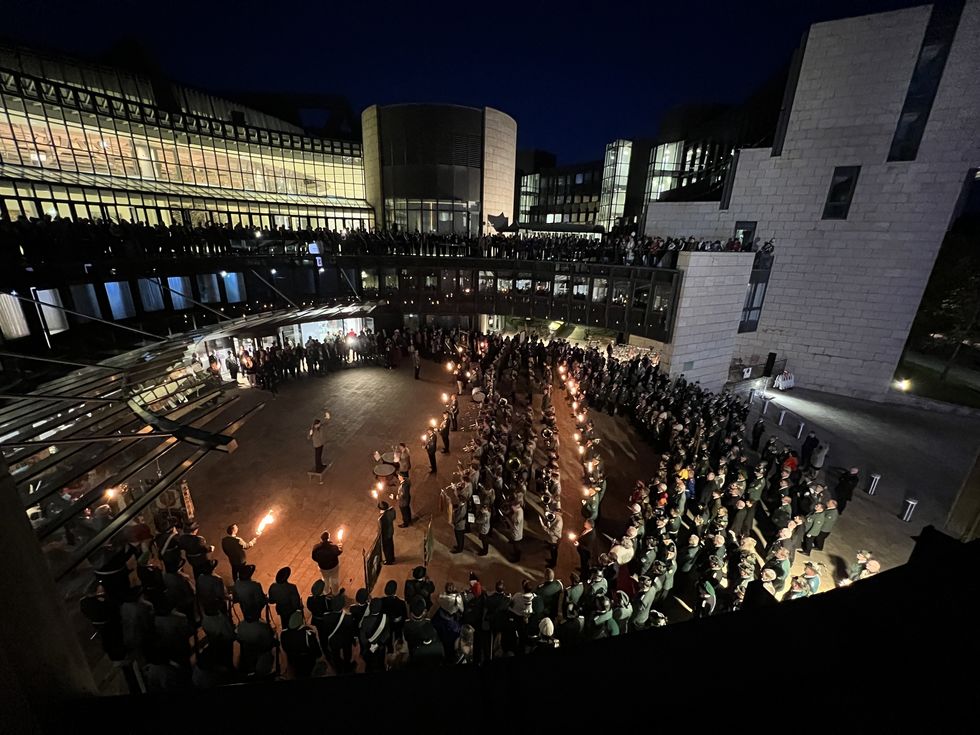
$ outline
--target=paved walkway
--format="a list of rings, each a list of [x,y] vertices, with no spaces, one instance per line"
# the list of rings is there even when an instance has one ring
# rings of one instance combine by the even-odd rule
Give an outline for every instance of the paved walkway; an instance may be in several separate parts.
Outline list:
[[[438,454],[439,470],[432,476],[418,438],[431,417],[438,416],[442,393],[452,389],[447,373],[434,363],[424,362],[421,381],[414,381],[410,364],[392,372],[376,367],[354,368],[318,378],[305,377],[282,386],[278,397],[267,396],[267,407],[238,433],[239,450],[230,456],[211,455],[188,476],[203,534],[217,546],[227,524],[237,522],[248,539],[262,516],[271,509],[276,519],[249,554],[259,580],[267,588],[280,567],[289,565],[304,598],[319,573],[309,554],[322,529],[346,528],[340,578],[351,594],[364,584],[362,549],[368,548],[377,530],[375,502],[370,496],[374,451],[387,451],[395,442],[406,441],[412,451],[413,510],[418,520],[411,528],[395,530],[396,565],[384,567],[374,592],[379,595],[388,578],[402,583],[421,562],[424,528],[431,518],[436,542],[429,573],[440,592],[446,580],[464,587],[470,571],[477,571],[488,590],[500,578],[509,591],[517,591],[523,578],[541,581],[547,552],[535,513],[528,507],[522,562],[513,565],[501,552],[504,540],[495,537],[489,557],[478,557],[476,537],[469,535],[464,553],[449,554],[454,539],[444,511],[439,508],[439,491],[451,481],[458,462],[469,462],[462,449],[473,434],[462,430],[451,435],[451,454]],[[860,466],[865,479],[872,470],[883,474],[877,496],[869,497],[860,488],[825,547],[810,557],[828,566],[823,589],[831,588],[833,573],[851,561],[857,548],[871,548],[885,569],[907,561],[914,535],[928,522],[939,526],[980,440],[980,420],[881,405],[796,389],[774,399],[832,443],[828,467]],[[613,537],[622,534],[627,520],[626,499],[637,478],[647,480],[656,472],[657,455],[624,418],[593,413],[610,482],[598,530]],[[565,532],[581,530],[581,469],[572,435],[576,429],[557,389]],[[322,486],[306,478],[314,459],[306,434],[312,419],[330,411],[325,452],[329,466]],[[556,572],[564,582],[579,563],[573,546],[562,542]],[[911,524],[897,518],[906,494],[916,494],[921,501]],[[461,430],[474,419],[475,408],[465,396],[462,401]],[[688,615],[683,606],[675,601],[664,611],[673,622]],[[768,429],[796,447],[796,439],[773,424]],[[219,550],[219,572],[228,577],[230,570]],[[792,574],[800,574],[806,557],[798,554]],[[749,426],[762,405],[754,404]],[[767,413],[776,419],[775,404]]]
[[[861,471],[862,482],[827,543],[826,560],[814,551],[814,558],[834,565],[841,556],[850,564],[855,548],[869,548],[886,568],[906,563],[920,529],[931,524],[942,530],[949,507],[974,462],[980,439],[979,419],[861,400],[797,388],[785,392],[773,391],[773,403],[767,411],[767,436],[772,432],[785,443],[798,449],[801,443],[795,437],[799,419],[805,421],[804,434],[811,430],[831,444],[826,467],[836,476],[837,470],[857,465]],[[906,496],[919,499],[910,524],[902,521],[900,517]],[[870,497],[865,491],[871,473],[882,475],[876,494]],[[754,402],[747,426],[753,425],[763,405],[761,401]],[[776,426],[781,408],[789,411],[782,427]]]
[[[440,592],[446,580],[464,588],[471,570],[477,571],[488,589],[501,578],[509,591],[518,591],[523,578],[542,581],[547,551],[535,512],[527,508],[522,561],[514,565],[503,555],[503,538],[493,538],[490,555],[479,558],[476,535],[469,535],[464,553],[449,554],[454,539],[445,510],[439,510],[439,491],[451,481],[458,462],[469,462],[469,455],[461,451],[473,434],[462,429],[475,420],[476,408],[465,395],[461,401],[460,431],[451,434],[451,454],[437,454],[438,472],[432,476],[419,438],[430,418],[439,416],[442,394],[454,388],[443,368],[426,360],[420,381],[414,381],[410,363],[393,372],[376,367],[354,368],[321,377],[305,377],[283,385],[276,399],[268,395],[265,409],[237,433],[239,448],[233,455],[208,457],[188,477],[203,534],[217,547],[228,523],[239,523],[241,537],[249,539],[262,516],[270,509],[276,519],[247,556],[257,566],[256,577],[267,589],[281,566],[292,567],[292,580],[304,596],[320,575],[309,555],[322,530],[346,529],[340,577],[350,596],[364,583],[362,551],[371,545],[377,530],[377,511],[370,493],[373,483],[373,451],[388,451],[395,442],[406,441],[412,453],[413,512],[417,519],[409,529],[395,529],[396,565],[383,567],[374,594],[380,594],[387,579],[399,581],[399,594],[412,569],[421,563],[424,529],[431,518],[436,546],[428,572]],[[566,411],[559,411],[565,530],[580,530],[581,471],[572,437],[574,428]],[[322,485],[308,481],[306,472],[313,465],[313,452],[306,435],[311,421],[329,410],[324,455],[328,466]],[[574,549],[565,541],[561,544],[557,574],[564,580],[579,561]],[[219,573],[230,579],[230,567],[218,549]]]

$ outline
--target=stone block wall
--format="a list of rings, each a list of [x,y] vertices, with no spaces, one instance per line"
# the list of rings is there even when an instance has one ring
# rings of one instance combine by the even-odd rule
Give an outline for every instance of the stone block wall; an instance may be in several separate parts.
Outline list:
[[[775,238],[776,256],[758,331],[738,335],[736,353],[748,363],[773,351],[788,359],[799,385],[879,400],[887,392],[937,254],[968,172],[980,162],[980,1],[967,1],[915,162],[887,162],[887,157],[932,7],[928,6],[813,25],[810,32],[782,155],[774,158],[768,149],[742,150],[728,210],[706,203],[650,203],[645,233],[721,238],[731,236],[736,220],[757,221],[760,239]],[[847,220],[823,220],[822,215],[833,173],[836,166],[861,166]]]
[[[492,108],[485,108],[484,113],[483,197],[482,208],[482,221],[488,222],[487,216],[505,214],[509,223],[513,223],[515,215],[513,210],[515,193],[517,138],[517,123],[511,116]],[[482,231],[493,232],[492,227],[488,225]]]
[[[714,253],[684,252],[679,255],[677,268],[683,272],[671,344],[664,354],[670,375],[675,377],[683,373],[689,382],[699,381],[707,390],[718,391],[725,384],[735,347],[738,325],[754,258],[750,253]]]
[[[365,180],[365,195],[368,202],[373,208],[375,212],[375,226],[378,230],[383,228],[383,203],[380,150],[379,127],[379,113],[377,105],[373,105],[362,111],[362,137],[364,174]]]

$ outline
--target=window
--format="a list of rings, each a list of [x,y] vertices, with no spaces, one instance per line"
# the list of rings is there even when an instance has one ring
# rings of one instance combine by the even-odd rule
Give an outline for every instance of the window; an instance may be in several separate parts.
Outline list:
[[[554,283],[554,298],[564,298],[568,296],[569,290],[569,275],[556,275]]]
[[[493,293],[494,287],[495,275],[493,271],[485,271],[481,270],[479,273],[478,288],[481,293]]]
[[[592,299],[593,303],[606,303],[608,296],[608,279],[604,278],[596,278],[593,280]]]
[[[372,271],[362,270],[361,273],[361,285],[364,290],[376,290],[378,287],[378,276],[377,271],[371,270]]]
[[[535,280],[535,295],[541,297],[549,297],[551,290],[551,282],[546,280]]]
[[[7,294],[0,294],[0,329],[4,338],[10,340],[28,336],[30,333],[20,301],[14,296]]]
[[[116,281],[114,282],[106,282],[105,287],[113,319],[119,320],[135,316],[135,310],[129,283],[125,281]]]
[[[499,294],[504,295],[509,295],[513,288],[513,280],[510,278],[498,278],[497,283],[497,290]]]
[[[761,317],[761,313],[767,288],[767,281],[748,283],[747,288],[746,296],[738,329],[739,333],[756,331]]]
[[[857,182],[860,170],[859,166],[835,167],[823,214],[823,219],[846,219]]]
[[[75,311],[85,315],[100,319],[102,316],[93,284],[77,284],[70,286],[71,296]],[[82,318],[81,321],[88,321]]]
[[[197,275],[197,283],[200,294],[200,300],[204,303],[217,303],[221,301],[217,275],[211,273],[209,274],[201,274]]]
[[[585,301],[588,295],[588,279],[583,276],[575,276],[573,282],[573,293],[572,295],[574,300]]]
[[[952,43],[957,31],[964,4],[962,0],[958,2],[938,3],[933,5],[915,67],[908,85],[906,96],[889,151],[887,161],[910,161],[915,160],[943,73]]]
[[[531,290],[531,282],[530,274],[521,273],[516,280],[515,285],[515,290],[519,293],[528,294]]]
[[[138,286],[140,294],[140,299],[143,306],[143,310],[148,312],[164,310],[164,302],[162,293],[162,289],[157,279],[150,279],[142,278],[138,280]]]
[[[191,286],[189,277],[173,276],[167,277],[167,285],[170,290],[174,310],[183,310],[191,308],[191,302],[188,297],[191,292]]]
[[[613,305],[625,306],[629,301],[630,281],[618,280],[614,282],[612,298]]]
[[[242,273],[238,272],[227,273],[224,279],[226,298],[227,303],[241,303],[245,301],[247,297],[244,278]]]

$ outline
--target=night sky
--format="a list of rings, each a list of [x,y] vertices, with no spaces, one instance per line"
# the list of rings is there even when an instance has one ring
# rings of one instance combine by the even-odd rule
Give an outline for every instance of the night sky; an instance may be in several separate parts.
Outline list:
[[[786,65],[804,30],[813,22],[923,4],[914,0],[750,0],[719,2],[552,3],[527,0],[523,3],[365,2],[235,2],[156,3],[5,0],[1,33],[5,39],[89,57],[104,53],[121,41],[138,42],[170,78],[209,91],[302,92],[345,95],[358,112],[371,103],[447,102],[500,108],[518,120],[519,147],[552,150],[563,163],[600,158],[605,143],[615,138],[656,134],[661,113],[680,102],[738,102]]]

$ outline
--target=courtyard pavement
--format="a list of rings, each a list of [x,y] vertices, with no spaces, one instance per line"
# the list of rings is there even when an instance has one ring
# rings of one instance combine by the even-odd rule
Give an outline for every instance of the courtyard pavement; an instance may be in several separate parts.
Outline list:
[[[518,591],[522,580],[542,581],[547,552],[535,511],[527,507],[522,561],[516,565],[505,558],[503,538],[493,538],[490,556],[478,557],[476,536],[469,535],[464,553],[449,554],[454,538],[438,493],[452,480],[458,462],[469,462],[463,448],[473,434],[465,428],[475,419],[476,407],[463,395],[459,432],[451,434],[451,454],[438,453],[438,472],[432,475],[419,437],[430,419],[439,415],[442,394],[454,389],[443,366],[424,360],[421,381],[414,380],[410,363],[404,362],[398,370],[358,366],[320,377],[305,376],[282,385],[277,397],[262,393],[267,406],[237,433],[239,450],[228,456],[213,453],[187,476],[204,536],[217,547],[228,523],[239,523],[242,538],[251,538],[260,519],[271,510],[275,519],[247,556],[257,567],[256,577],[267,590],[279,568],[287,565],[304,598],[320,575],[309,555],[322,530],[346,529],[340,577],[350,596],[364,583],[362,550],[368,549],[376,534],[378,513],[371,495],[375,451],[385,452],[401,440],[411,448],[414,525],[395,531],[396,565],[383,567],[373,593],[379,596],[387,579],[398,580],[400,596],[412,569],[421,563],[425,528],[431,518],[436,543],[428,574],[440,592],[447,580],[464,589],[470,571],[476,571],[488,591],[499,578],[510,592]],[[860,466],[864,481],[872,471],[883,475],[876,496],[867,496],[863,481],[823,551],[814,551],[811,558],[824,564],[822,589],[827,590],[858,548],[870,548],[885,569],[906,562],[920,527],[929,523],[941,527],[949,504],[971,464],[980,439],[980,420],[859,401],[797,389],[777,396],[767,412],[768,430],[796,448],[794,416],[801,417],[821,437],[832,441],[827,469]],[[624,418],[593,413],[609,480],[598,531],[614,537],[623,533],[627,517],[626,500],[637,478],[647,480],[656,472],[658,456]],[[556,390],[561,444],[564,532],[581,531],[581,469],[572,435],[575,429],[561,392]],[[324,454],[328,467],[322,485],[307,478],[314,456],[306,434],[311,421],[329,411]],[[579,563],[574,548],[563,539],[556,573],[564,582]],[[905,496],[915,495],[920,500],[911,524],[899,519]],[[686,607],[674,599],[664,611],[672,622],[689,616]],[[230,581],[230,567],[218,548],[219,572]],[[791,411],[783,427],[775,426],[779,406]],[[792,574],[800,574],[807,557],[797,554]],[[753,402],[749,427],[763,406]]]

